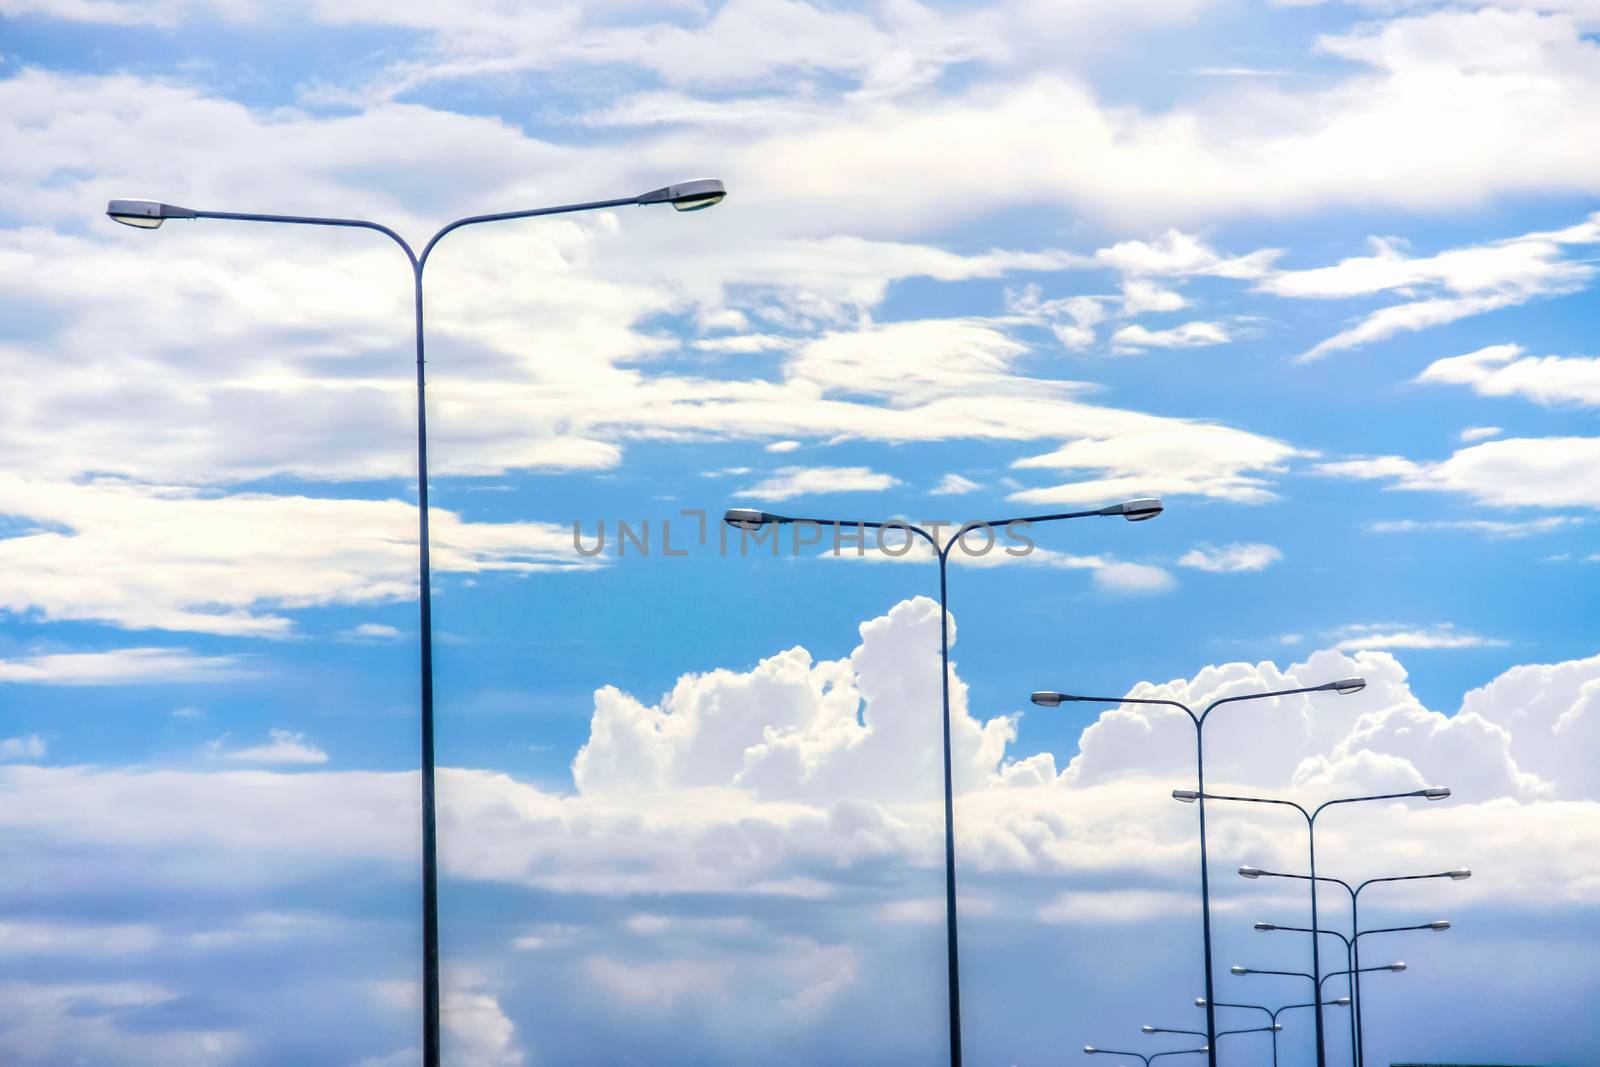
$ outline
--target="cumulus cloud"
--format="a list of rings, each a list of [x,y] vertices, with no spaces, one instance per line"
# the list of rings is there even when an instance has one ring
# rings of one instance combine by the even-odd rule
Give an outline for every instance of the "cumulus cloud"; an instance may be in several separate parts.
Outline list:
[[[1236,543],[1218,547],[1208,544],[1198,544],[1179,558],[1178,565],[1215,573],[1224,573],[1263,570],[1268,566],[1282,559],[1282,552],[1273,545],[1258,543]]]

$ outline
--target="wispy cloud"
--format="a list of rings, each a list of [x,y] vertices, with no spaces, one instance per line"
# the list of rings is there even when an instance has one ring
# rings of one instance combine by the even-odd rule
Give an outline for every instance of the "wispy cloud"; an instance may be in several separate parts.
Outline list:
[[[773,476],[738,491],[742,496],[765,501],[779,501],[807,495],[821,495],[843,492],[881,491],[899,485],[899,479],[867,468],[868,467],[789,467],[780,469]]]

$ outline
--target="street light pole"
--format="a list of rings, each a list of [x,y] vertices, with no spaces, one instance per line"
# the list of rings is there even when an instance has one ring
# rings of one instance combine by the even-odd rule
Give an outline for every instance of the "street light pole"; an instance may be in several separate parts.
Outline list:
[[[1212,794],[1208,799],[1289,807],[1299,812],[1306,821],[1308,832],[1308,856],[1311,892],[1311,920],[1314,994],[1320,998],[1320,942],[1316,887],[1318,880],[1316,874],[1315,831],[1317,818],[1328,808],[1339,805],[1393,799],[1419,797],[1432,801],[1445,799],[1451,795],[1449,788],[1430,787],[1411,791],[1327,800],[1310,812],[1297,802],[1281,799]],[[1322,1013],[1320,1009],[1313,1011],[1317,1067],[1326,1067],[1326,1047]],[[1173,790],[1174,798],[1184,802],[1195,802],[1196,796],[1181,790]],[[1207,798],[1202,787],[1198,798],[1202,801]]]
[[[1447,871],[1419,875],[1382,877],[1368,879],[1353,887],[1343,879],[1319,875],[1313,880],[1339,885],[1349,894],[1351,906],[1350,966],[1353,972],[1353,991],[1354,1005],[1352,1019],[1355,1029],[1356,1067],[1364,1067],[1364,1033],[1362,1029],[1359,927],[1358,903],[1361,892],[1373,885],[1387,883],[1439,879],[1462,881],[1473,877],[1470,868],[1457,868]],[[1276,877],[1311,881],[1311,876],[1269,871],[1249,866],[1239,868],[1240,875],[1247,878]],[[1436,930],[1447,928],[1430,923],[1423,928]]]
[[[1167,699],[1120,697],[1092,697],[1049,691],[1035,691],[1030,698],[1038,706],[1055,707],[1064,702],[1085,702],[1117,705],[1126,704],[1158,705],[1178,708],[1188,716],[1195,728],[1197,788],[1187,799],[1198,799],[1204,976],[1208,1067],[1217,1067],[1214,989],[1206,821],[1204,773],[1204,726],[1213,711],[1224,704],[1317,692],[1336,692],[1342,695],[1351,695],[1365,689],[1366,681],[1361,678],[1347,678],[1318,685],[1222,698],[1211,703],[1198,715],[1183,702]]]
[[[862,530],[901,529],[924,539],[936,555],[939,573],[940,641],[942,716],[946,902],[947,908],[947,975],[950,1067],[962,1067],[953,807],[953,788],[950,716],[947,571],[950,551],[971,530],[1090,517],[1121,517],[1134,522],[1154,518],[1164,510],[1160,500],[1145,498],[1091,510],[966,523],[942,545],[935,535],[911,523],[804,518],[778,515],[752,509],[727,509],[723,522],[741,530],[753,530],[769,525],[854,526]]]
[[[116,222],[142,229],[157,229],[166,221],[203,219],[365,229],[380,233],[392,240],[403,250],[412,269],[416,365],[419,544],[420,713],[423,933],[423,1067],[438,1067],[440,1059],[440,991],[434,736],[434,704],[425,384],[423,275],[431,252],[446,234],[471,225],[636,205],[669,203],[682,212],[714,206],[725,197],[724,185],[718,180],[698,180],[665,187],[638,196],[460,218],[442,227],[429,239],[420,255],[395,230],[373,221],[342,218],[195,210],[148,200],[111,200],[106,214]]]
[[[1354,940],[1339,931],[1322,929],[1314,931],[1309,928],[1282,925],[1266,922],[1256,922],[1253,927],[1258,931],[1269,932],[1274,931],[1299,932],[1316,936],[1333,936],[1339,938],[1345,947],[1347,969],[1346,974],[1351,975],[1350,996],[1355,997],[1354,985],[1355,965],[1353,958]],[[1353,1010],[1350,1017],[1350,1037],[1352,1050],[1356,1048],[1357,1036],[1355,1013]],[[1352,1062],[1357,1054],[1352,1051]]]

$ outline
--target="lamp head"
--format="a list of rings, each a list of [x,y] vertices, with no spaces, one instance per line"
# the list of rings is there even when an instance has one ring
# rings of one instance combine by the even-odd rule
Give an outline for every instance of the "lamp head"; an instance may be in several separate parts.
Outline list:
[[[1257,879],[1265,872],[1260,869],[1250,866],[1241,866],[1238,870],[1238,874],[1242,877],[1249,879]]]
[[[1407,965],[1402,961],[1397,961],[1386,968],[1392,972],[1399,973],[1403,972],[1407,969]]]
[[[723,521],[729,525],[745,529],[754,529],[778,520],[776,516],[755,509],[734,508],[726,510]]]
[[[1322,688],[1336,692],[1342,695],[1349,695],[1361,692],[1366,686],[1365,678],[1355,677],[1338,680],[1328,683]]]
[[[1342,996],[1334,999],[1331,1003],[1340,1006],[1349,1006],[1352,1002],[1350,996]]]
[[[1064,699],[1064,694],[1050,691],[1037,691],[1031,694],[1030,699],[1033,704],[1043,707],[1058,707]]]
[[[1099,514],[1110,516],[1120,515],[1131,522],[1143,521],[1154,518],[1163,512],[1164,506],[1160,500],[1155,498],[1140,498],[1109,506],[1100,510]]]
[[[1273,931],[1278,928],[1274,924],[1267,922],[1256,922],[1254,925],[1254,929],[1258,931]]]
[[[1230,968],[1230,972],[1234,975],[1239,976],[1244,976],[1251,973],[1250,969],[1240,965],[1235,965]]]
[[[726,195],[724,184],[717,179],[705,179],[685,182],[660,188],[641,195],[636,202],[641,205],[657,203],[670,203],[677,211],[693,211],[711,207],[723,200]]]
[[[1282,1028],[1281,1024],[1272,1023],[1268,1028],[1270,1032],[1280,1032]]]
[[[150,200],[126,199],[115,199],[108,202],[107,215],[114,221],[138,228],[154,229],[160,227],[167,218],[194,219],[198,214],[191,210]]]
[[[1196,997],[1194,1000],[1194,1006],[1198,1008],[1204,1008],[1207,1003],[1206,999],[1203,997]]]
[[[1446,873],[1451,880],[1462,880],[1469,879],[1472,875],[1471,869],[1467,868],[1458,868]]]
[[[1157,1032],[1157,1030],[1154,1026],[1148,1025],[1141,1026],[1141,1031],[1146,1034],[1153,1034]]]
[[[1446,931],[1452,926],[1449,920],[1437,920],[1426,924],[1428,929],[1438,932]]]
[[[1172,792],[1172,798],[1184,803],[1195,803],[1199,798],[1200,794],[1192,790],[1174,789]]]
[[[1420,791],[1421,795],[1430,801],[1436,801],[1448,798],[1452,795],[1451,789],[1447,787],[1429,787]]]
[[[1099,1050],[1091,1045],[1085,1045],[1082,1051],[1086,1054],[1093,1054]]]

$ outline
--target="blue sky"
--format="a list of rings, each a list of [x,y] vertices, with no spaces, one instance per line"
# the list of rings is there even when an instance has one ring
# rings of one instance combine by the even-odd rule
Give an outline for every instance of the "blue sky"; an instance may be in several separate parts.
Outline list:
[[[730,504],[838,518],[969,521],[1162,496],[1161,519],[1040,525],[1031,557],[952,571],[967,1052],[974,1063],[1043,1063],[1084,1044],[1159,1049],[1139,1025],[1200,1026],[1193,812],[1165,798],[1189,773],[1186,727],[1159,714],[1032,709],[1031,689],[1161,693],[1190,701],[1363,673],[1365,694],[1240,709],[1211,742],[1219,783],[1304,800],[1441,782],[1457,792],[1448,804],[1351,812],[1318,848],[1348,878],[1472,866],[1475,878],[1390,892],[1373,920],[1453,919],[1452,932],[1392,942],[1411,970],[1374,979],[1368,1054],[1394,1059],[1590,1063],[1596,922],[1600,652],[1593,638],[1600,362],[1592,341],[1600,214],[1598,10],[1583,0],[1491,4],[997,3],[386,3],[0,0],[0,562],[0,782],[4,782],[0,1050],[7,1062],[397,1065],[417,1062],[415,489],[408,282],[398,253],[373,235],[177,221],[152,234],[110,224],[108,197],[151,197],[196,208],[373,217],[417,241],[459,215],[632,194],[686,177],[721,176],[731,196],[706,214],[635,209],[466,230],[441,245],[428,276],[447,1048],[452,1064],[936,1062],[943,1028],[935,578],[930,562],[724,555],[692,535]],[[1296,866],[1298,837],[1271,816],[1217,815],[1218,965],[1298,966],[1306,946],[1250,925],[1304,917],[1298,895],[1229,875],[1240,864]],[[1304,990],[1221,975],[1232,998],[1287,1004]],[[616,555],[618,521],[651,527],[652,553]],[[1305,1020],[1282,1035],[1283,1063],[1311,1063]],[[572,545],[605,522],[608,550],[586,559]]]

